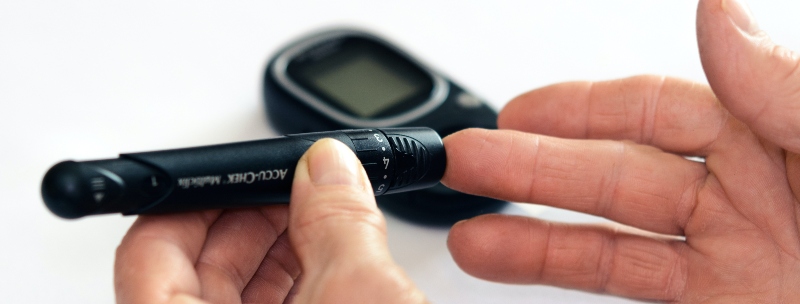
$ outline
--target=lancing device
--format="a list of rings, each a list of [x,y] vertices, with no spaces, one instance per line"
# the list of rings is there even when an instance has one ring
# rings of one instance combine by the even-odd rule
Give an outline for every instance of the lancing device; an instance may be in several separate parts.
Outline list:
[[[134,214],[166,213],[199,210],[259,206],[280,203],[288,203],[296,165],[299,159],[314,142],[323,138],[333,138],[347,145],[357,156],[367,173],[376,196],[426,188],[436,185],[443,176],[446,164],[445,150],[440,136],[430,128],[382,128],[296,134],[272,139],[152,152],[121,154],[119,158],[87,161],[64,161],[55,165],[45,174],[42,184],[42,197],[47,207],[58,216],[71,219],[89,215],[113,213]]]

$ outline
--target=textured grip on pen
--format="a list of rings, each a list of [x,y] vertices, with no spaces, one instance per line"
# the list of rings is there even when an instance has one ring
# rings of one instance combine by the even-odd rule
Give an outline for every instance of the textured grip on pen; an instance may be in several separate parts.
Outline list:
[[[396,162],[395,176],[389,189],[385,194],[404,192],[431,187],[437,184],[444,174],[446,166],[446,156],[443,143],[438,134],[429,128],[393,128],[383,130],[391,145]]]
[[[398,169],[395,173],[395,179],[391,189],[398,189],[409,185],[423,178],[428,171],[428,161],[430,158],[427,151],[423,145],[415,139],[404,136],[389,136],[389,140],[393,147]]]

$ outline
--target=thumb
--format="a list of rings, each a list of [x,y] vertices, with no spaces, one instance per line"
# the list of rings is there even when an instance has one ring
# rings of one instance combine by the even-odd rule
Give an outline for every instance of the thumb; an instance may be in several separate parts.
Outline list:
[[[359,299],[368,302],[387,303],[419,295],[412,283],[393,261],[388,249],[385,219],[377,207],[368,178],[359,161],[350,149],[340,142],[332,139],[324,139],[315,143],[299,161],[294,178],[290,205],[289,236],[301,265],[303,273],[302,283],[296,299],[297,303],[344,302],[362,302],[352,300]]]
[[[774,44],[765,32],[760,30],[748,7],[739,0],[701,0],[697,11],[697,33],[701,60],[710,85],[721,102],[734,116],[748,125],[759,135],[793,152],[800,152],[800,56],[790,50]]]

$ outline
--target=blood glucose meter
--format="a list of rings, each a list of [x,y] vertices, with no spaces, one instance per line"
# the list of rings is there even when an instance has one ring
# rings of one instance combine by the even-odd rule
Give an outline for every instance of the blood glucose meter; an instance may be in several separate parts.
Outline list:
[[[353,128],[369,128],[422,126],[432,128],[443,136],[468,127],[496,128],[497,113],[480,99],[386,40],[363,30],[347,28],[337,28],[311,34],[292,43],[275,54],[266,68],[264,80],[264,94],[267,115],[274,128],[281,133],[301,133]],[[439,185],[430,189],[378,197],[378,204],[385,210],[412,221],[426,224],[443,225],[484,213],[496,211],[506,204],[502,201],[460,193]]]

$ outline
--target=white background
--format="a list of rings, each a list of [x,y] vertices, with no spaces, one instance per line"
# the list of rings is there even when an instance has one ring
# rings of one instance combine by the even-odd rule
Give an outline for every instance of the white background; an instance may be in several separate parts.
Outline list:
[[[500,108],[511,98],[529,89],[560,81],[610,79],[644,73],[665,74],[705,82],[695,45],[695,1],[672,0],[496,1],[409,1],[381,4],[370,1],[133,1],[127,3],[81,0],[57,2],[1,0],[0,11],[0,231],[0,303],[107,303],[113,301],[112,268],[115,248],[134,218],[111,215],[68,221],[57,218],[45,209],[39,194],[40,179],[49,166],[64,159],[114,158],[118,152],[132,152],[264,138],[275,135],[266,122],[260,94],[261,73],[270,54],[287,42],[320,27],[345,24],[371,29],[394,42]],[[464,275],[452,262],[445,248],[446,231],[419,227],[389,217],[390,246],[397,260],[435,303],[518,303],[522,302],[575,303],[624,303],[628,300],[540,286],[509,286],[485,282]],[[749,3],[760,23],[779,43],[800,51],[800,3],[788,0],[760,0]],[[598,221],[596,218],[540,207],[513,211],[561,221]]]

